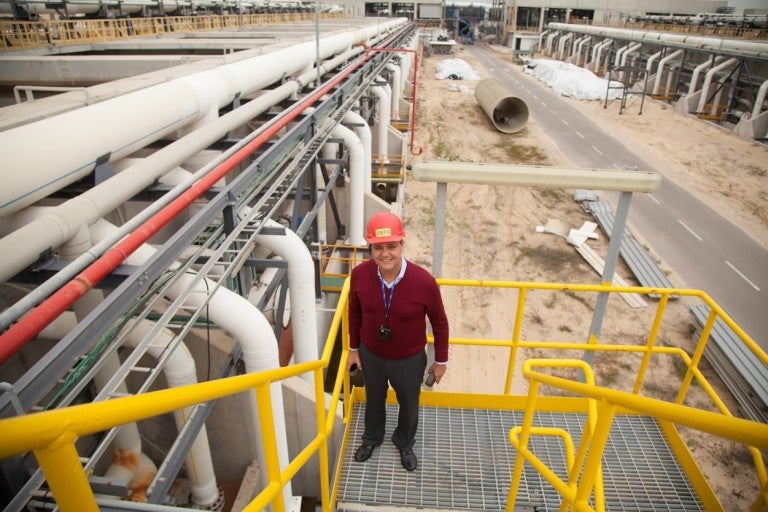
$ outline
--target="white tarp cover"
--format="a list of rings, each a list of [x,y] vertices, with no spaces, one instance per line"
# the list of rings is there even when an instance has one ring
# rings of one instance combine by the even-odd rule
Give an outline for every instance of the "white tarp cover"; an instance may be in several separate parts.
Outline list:
[[[439,80],[447,79],[458,80],[480,80],[480,76],[473,70],[469,64],[461,59],[444,59],[437,63],[436,69],[435,78]]]
[[[608,80],[600,78],[590,71],[572,64],[557,60],[535,59],[528,62],[525,71],[543,81],[559,94],[582,100],[605,100]],[[612,88],[608,92],[608,98],[612,100],[621,97],[621,90]],[[620,82],[612,81],[611,86],[622,86]]]

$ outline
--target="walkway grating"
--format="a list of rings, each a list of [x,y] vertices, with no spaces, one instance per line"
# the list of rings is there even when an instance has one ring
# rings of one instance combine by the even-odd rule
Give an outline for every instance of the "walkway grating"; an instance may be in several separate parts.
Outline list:
[[[429,510],[475,510],[492,511],[505,509],[515,453],[508,439],[509,429],[522,423],[523,412],[482,409],[422,407],[419,436],[414,450],[419,459],[419,468],[410,474],[401,466],[398,451],[387,438],[366,463],[357,463],[352,459],[363,431],[364,403],[357,403],[349,427],[349,443],[345,453],[339,480],[338,510],[358,510],[354,507],[419,508]],[[655,420],[644,416],[617,416],[614,421],[603,461],[606,510],[639,511],[686,510],[704,510]],[[560,503],[559,494],[527,463],[516,505],[519,510],[558,511]],[[564,452],[560,440],[547,436],[534,436],[531,440],[532,451],[564,480],[566,472]],[[538,412],[534,424],[563,428],[570,432],[577,447],[586,416],[576,413]],[[387,405],[387,436],[391,435],[396,423],[397,405]]]

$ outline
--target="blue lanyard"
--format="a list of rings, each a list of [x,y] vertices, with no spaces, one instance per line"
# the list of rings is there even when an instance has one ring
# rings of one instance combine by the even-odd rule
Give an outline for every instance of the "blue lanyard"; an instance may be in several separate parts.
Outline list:
[[[394,294],[394,290],[398,280],[396,279],[391,288],[389,294],[386,293],[386,287],[383,279],[379,276],[380,283],[385,312],[385,326],[389,325],[388,324],[388,318],[391,307]]]

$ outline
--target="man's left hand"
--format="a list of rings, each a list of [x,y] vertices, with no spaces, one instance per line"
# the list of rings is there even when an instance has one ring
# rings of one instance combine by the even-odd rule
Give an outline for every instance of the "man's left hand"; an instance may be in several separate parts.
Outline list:
[[[439,383],[441,379],[447,370],[447,364],[439,364],[433,363],[431,366],[429,371],[433,373],[435,377],[435,383]]]

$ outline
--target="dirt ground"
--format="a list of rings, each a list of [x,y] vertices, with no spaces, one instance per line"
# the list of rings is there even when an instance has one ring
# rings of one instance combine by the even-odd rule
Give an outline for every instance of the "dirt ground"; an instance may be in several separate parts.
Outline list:
[[[443,259],[442,278],[512,281],[599,284],[599,274],[561,237],[535,230],[553,218],[575,228],[592,219],[573,199],[573,191],[449,184],[447,222]],[[666,104],[646,98],[642,116],[634,115],[640,106],[631,104],[622,116],[617,103],[604,110],[603,103],[566,100],[622,137],[626,145],[658,169],[664,169],[664,178],[687,184],[689,189],[734,222],[738,221],[760,243],[768,247],[768,151],[765,146],[739,138],[713,124],[677,113]],[[449,159],[453,161],[573,166],[532,118],[517,134],[503,134],[494,129],[474,98],[475,81],[455,81],[434,79],[436,65],[444,56],[434,55],[421,60],[417,106],[416,144],[425,148],[417,160]],[[442,288],[453,337],[509,340],[512,335],[518,293],[498,288]],[[748,510],[758,491],[751,458],[739,446],[696,432],[684,432],[688,446],[726,510]],[[528,292],[521,339],[586,342],[594,309],[594,294],[538,290]],[[509,349],[452,345],[448,371],[436,390],[502,393],[509,357]],[[418,182],[407,176],[403,214],[406,231],[406,257],[431,269],[435,211],[435,184]],[[619,296],[610,298],[600,342],[645,344],[658,301],[648,300],[648,307],[632,307]],[[685,300],[670,301],[656,345],[681,347],[692,352],[693,328]],[[631,392],[640,360],[639,356],[597,355],[595,365],[598,383]],[[642,394],[673,401],[680,382],[680,370],[673,358],[654,360],[643,382]],[[688,405],[715,410],[700,386],[692,386],[685,401]],[[711,371],[708,376],[733,414],[738,414],[735,404]],[[452,57],[464,59],[483,79],[490,74],[465,51]],[[587,244],[605,258],[608,240],[601,232],[598,239]],[[516,370],[512,393],[525,394],[527,386]],[[629,285],[638,285],[622,263],[616,271]],[[676,285],[685,286],[676,273],[658,261]],[[553,357],[553,353],[524,353],[523,357]],[[466,86],[467,92],[455,91],[457,85]]]

